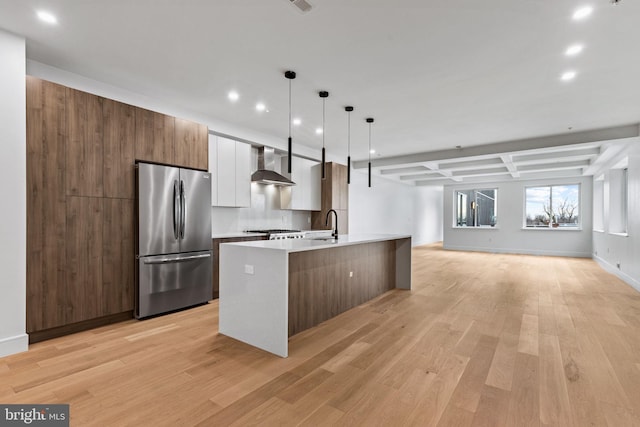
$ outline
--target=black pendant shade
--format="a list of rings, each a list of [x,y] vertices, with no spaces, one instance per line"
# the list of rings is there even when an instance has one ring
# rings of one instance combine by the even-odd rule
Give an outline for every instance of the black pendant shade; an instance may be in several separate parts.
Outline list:
[[[348,114],[348,147],[347,168],[347,184],[350,184],[351,170],[351,166],[350,145],[350,117],[351,113],[354,109],[354,107],[352,106],[347,106],[346,105],[345,110]]]
[[[326,99],[330,94],[326,91],[320,91],[319,94],[320,98],[322,98],[323,107],[322,114],[322,155],[321,174],[321,178],[324,179],[326,178],[326,174],[325,169],[326,165],[325,146],[325,103]]]
[[[369,151],[368,172],[368,187],[372,187],[371,180],[372,176],[371,161],[371,125],[374,121],[374,119],[372,118],[366,118],[366,121],[369,125],[369,143],[368,147]]]
[[[289,125],[288,148],[288,173],[291,174],[292,168],[292,144],[291,127],[292,123],[291,110],[291,80],[296,79],[296,73],[293,71],[286,71],[284,74],[289,81]]]

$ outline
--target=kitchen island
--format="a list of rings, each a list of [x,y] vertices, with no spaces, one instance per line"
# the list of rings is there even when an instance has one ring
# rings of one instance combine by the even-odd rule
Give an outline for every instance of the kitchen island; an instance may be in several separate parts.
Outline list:
[[[220,245],[220,277],[219,332],[282,357],[288,357],[288,338],[395,288],[411,290],[411,235],[368,234],[364,235],[342,235],[337,239],[300,239],[226,243]]]

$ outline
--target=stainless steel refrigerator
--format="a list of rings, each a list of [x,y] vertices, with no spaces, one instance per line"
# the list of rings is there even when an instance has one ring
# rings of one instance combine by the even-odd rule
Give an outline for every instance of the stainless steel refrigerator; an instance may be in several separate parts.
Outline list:
[[[136,318],[143,318],[207,302],[212,299],[211,184],[210,174],[202,171],[139,162],[137,166],[137,209],[138,217],[137,262],[138,282],[136,296]]]

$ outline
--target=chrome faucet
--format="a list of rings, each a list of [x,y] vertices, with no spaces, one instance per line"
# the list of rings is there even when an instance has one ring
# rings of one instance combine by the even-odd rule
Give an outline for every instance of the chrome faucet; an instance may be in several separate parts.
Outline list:
[[[325,222],[325,226],[328,226],[330,214],[333,212],[335,216],[335,228],[332,232],[332,238],[336,239],[337,241],[338,237],[338,218],[337,213],[334,209],[330,209],[327,213]]]

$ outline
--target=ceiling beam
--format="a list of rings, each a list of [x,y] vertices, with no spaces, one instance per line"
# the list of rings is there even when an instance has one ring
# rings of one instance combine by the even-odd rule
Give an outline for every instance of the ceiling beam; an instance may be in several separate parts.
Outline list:
[[[406,165],[423,164],[427,162],[435,162],[450,159],[499,154],[506,154],[526,150],[541,149],[580,144],[609,141],[636,137],[640,136],[640,124],[628,125],[587,131],[577,132],[534,138],[523,139],[504,142],[473,146],[465,148],[416,153],[414,154],[379,158],[372,161],[372,166],[379,167],[399,165]],[[367,161],[355,161],[352,166],[356,169],[367,168]]]
[[[517,178],[520,176],[516,167],[513,163],[513,156],[511,155],[504,155],[499,157],[507,168],[513,178]]]

